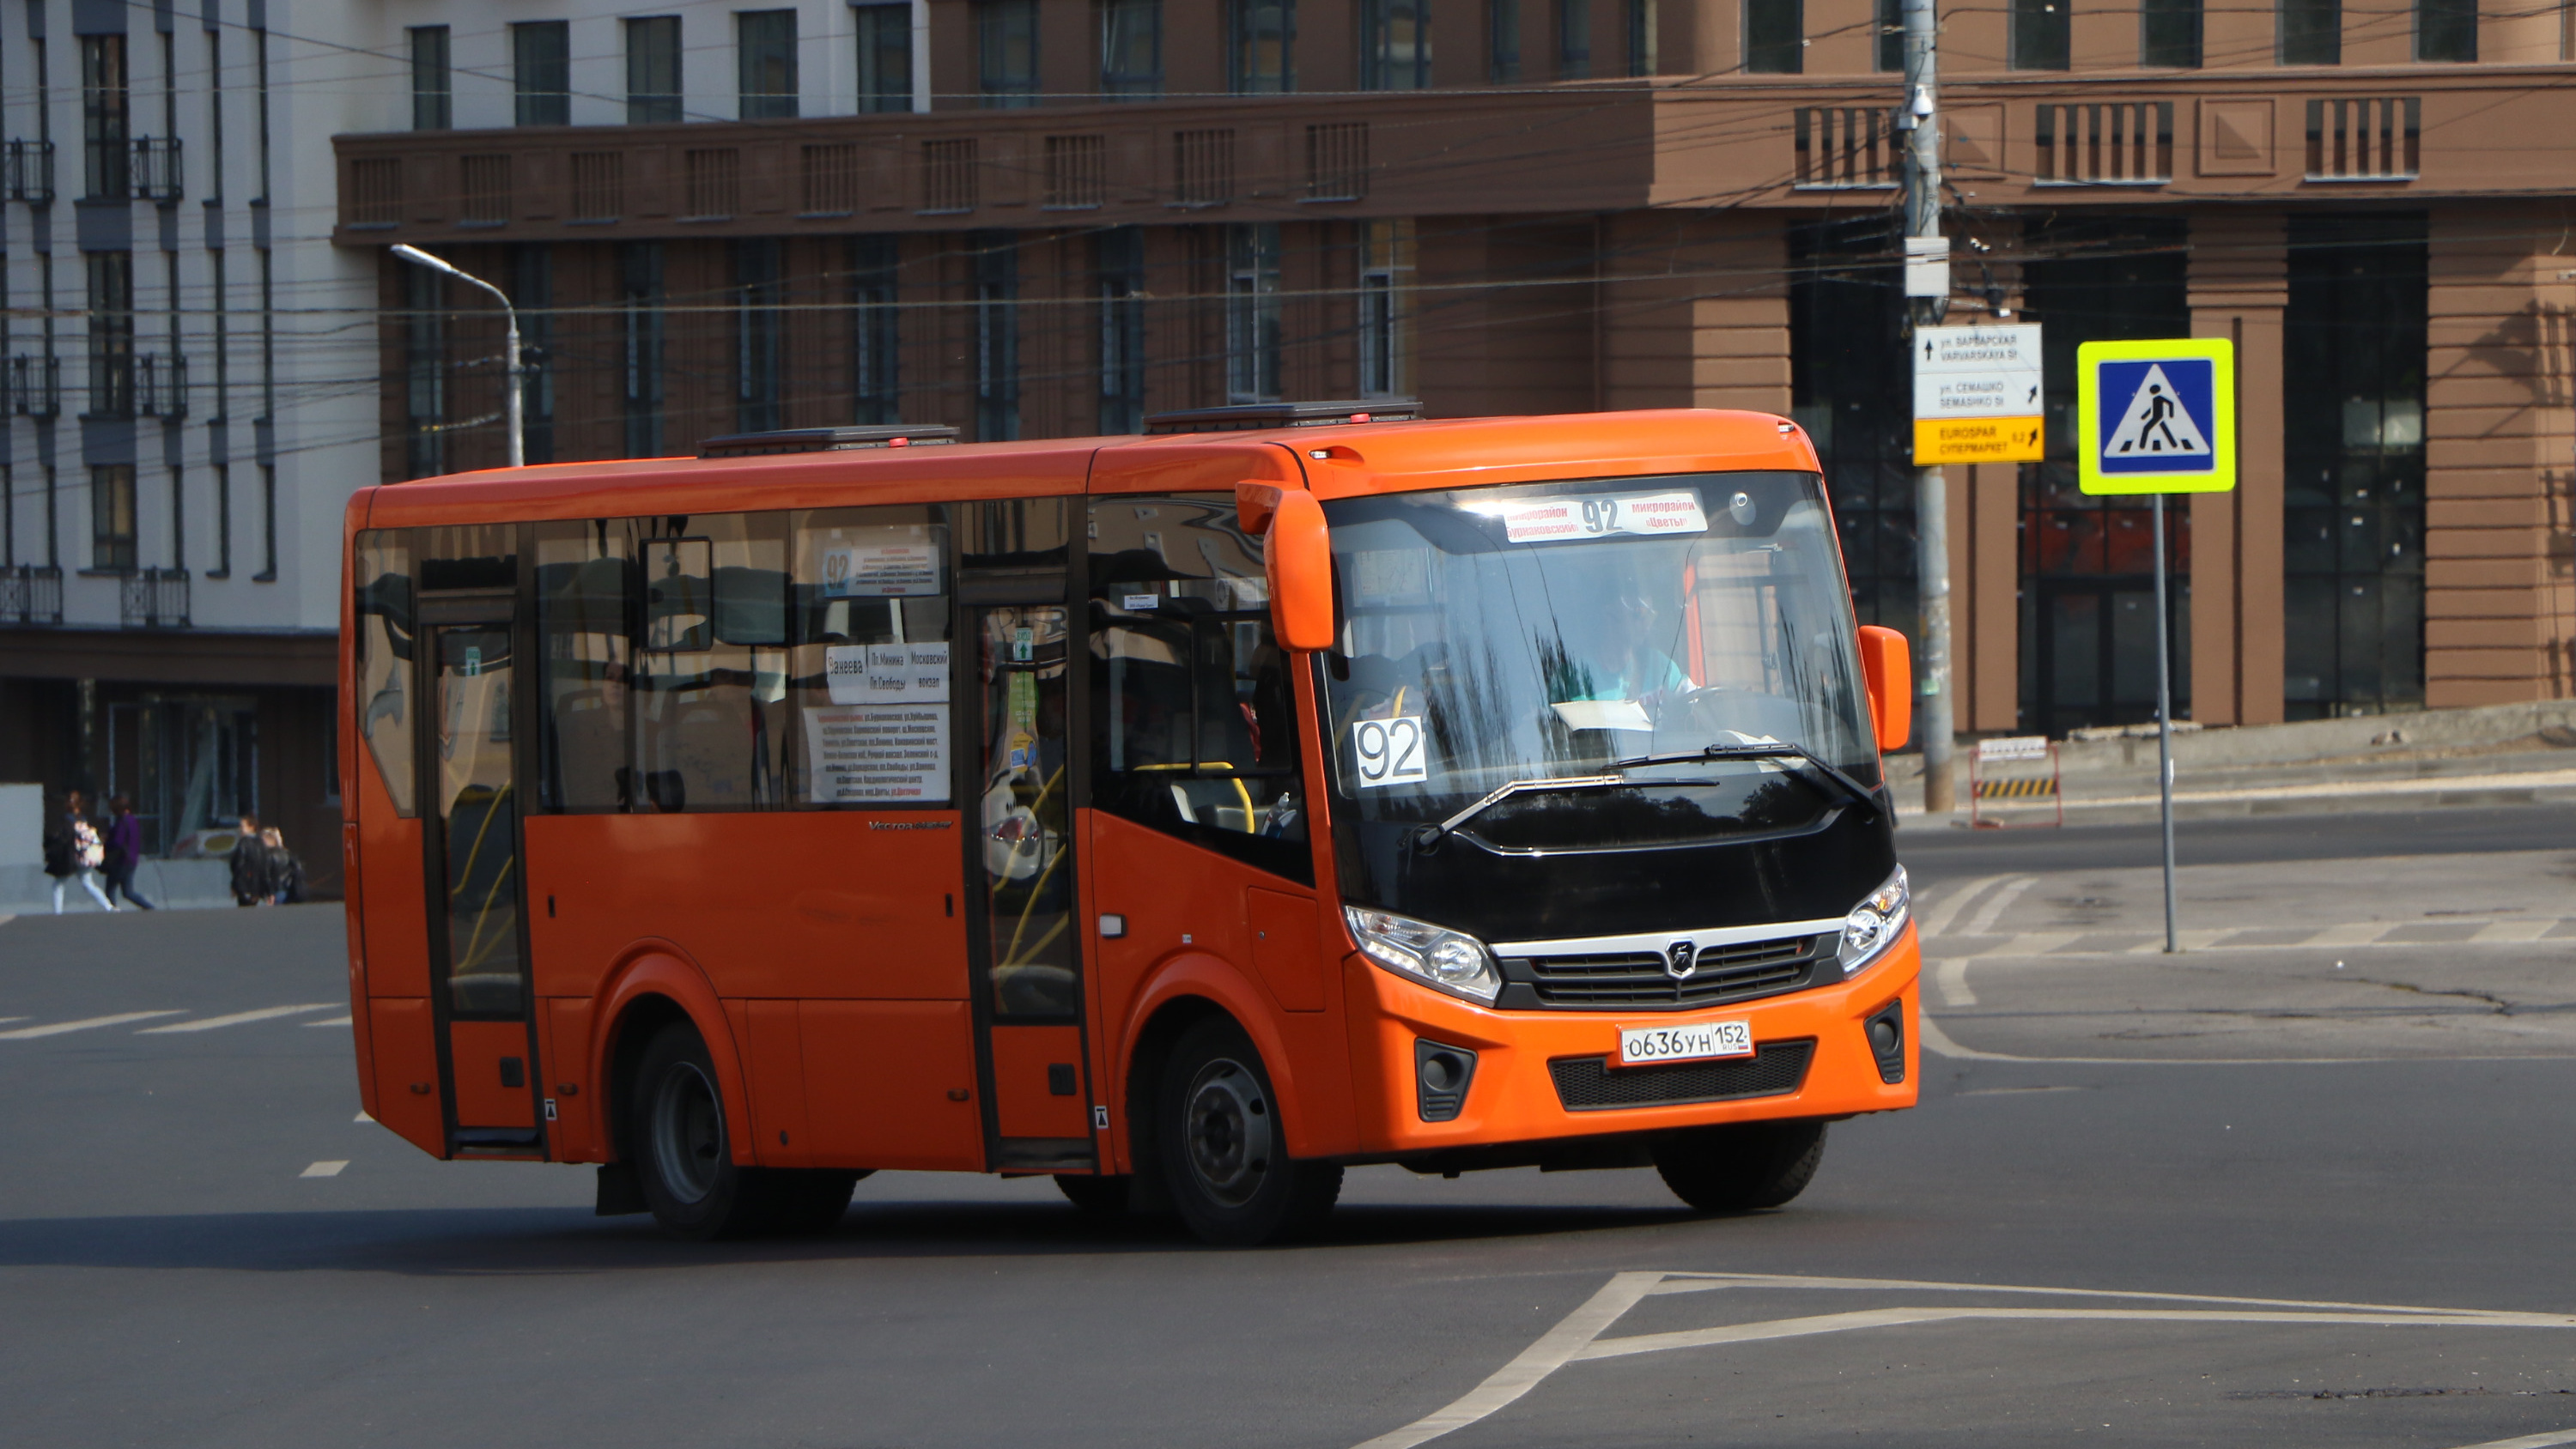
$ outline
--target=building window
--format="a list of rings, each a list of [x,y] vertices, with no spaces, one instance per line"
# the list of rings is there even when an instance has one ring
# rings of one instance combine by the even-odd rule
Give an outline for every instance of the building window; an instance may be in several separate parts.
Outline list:
[[[1145,409],[1144,292],[1145,288],[1143,231],[1136,227],[1117,227],[1097,234],[1095,241],[1096,290],[1099,304],[1099,431],[1105,435],[1141,433]]]
[[[783,426],[781,362],[784,324],[781,243],[776,237],[734,242],[737,400],[737,428],[744,432],[771,431]]]
[[[1488,78],[1491,83],[1504,84],[1518,82],[1522,77],[1520,38],[1521,13],[1520,0],[1487,0]]]
[[[173,569],[183,572],[187,569],[187,519],[185,475],[181,467],[173,465],[168,470],[168,476],[171,530],[170,561]]]
[[[662,415],[664,338],[663,283],[663,244],[658,242],[625,243],[621,253],[621,282],[622,406],[627,457],[659,457],[665,453]]]
[[[898,239],[887,236],[858,236],[851,239],[854,422],[863,425],[882,425],[900,422],[900,382],[901,314],[898,307]]]
[[[1093,0],[1099,38],[1099,90],[1110,99],[1138,99],[1156,97],[1162,92],[1161,0]]]
[[[1627,75],[1634,77],[1652,76],[1659,72],[1659,8],[1657,0],[1626,0],[1626,33]]]
[[[1368,90],[1407,90],[1428,88],[1431,84],[1430,0],[1361,0],[1361,86]]]
[[[1591,75],[1591,0],[1555,0],[1556,38],[1555,76],[1559,79],[1581,79]]]
[[[524,459],[530,464],[554,462],[553,429],[555,410],[551,249],[544,242],[515,246],[512,256],[512,302],[520,323],[522,350],[521,392]]]
[[[83,253],[87,268],[89,329],[89,416],[108,418],[132,417],[135,389],[133,254],[127,250]]]
[[[445,421],[445,301],[442,275],[425,268],[404,265],[400,270],[405,289],[406,445],[406,473],[410,478],[428,477],[446,473]]]
[[[2415,0],[2415,60],[2427,62],[2470,63],[2478,60],[2478,0]]]
[[[978,0],[976,13],[978,76],[982,105],[989,108],[1024,108],[1038,104],[1037,27],[1037,0]]]
[[[796,21],[795,10],[781,9],[738,13],[737,17],[739,115],[741,119],[793,118],[799,114]]]
[[[1293,54],[1295,34],[1295,0],[1228,0],[1229,86],[1237,94],[1285,94],[1295,89]]]
[[[412,27],[408,31],[412,93],[412,127],[417,130],[443,130],[452,127],[452,82],[448,25]],[[209,41],[212,45],[219,32],[209,30]]]
[[[1745,70],[1756,73],[1798,74],[1802,72],[1804,41],[1803,0],[1743,0]]]
[[[1359,275],[1360,287],[1357,323],[1359,393],[1365,397],[1405,395],[1410,383],[1407,361],[1406,283],[1413,269],[1413,232],[1409,220],[1363,222]]]
[[[2008,65],[2013,70],[2061,71],[2070,69],[2072,0],[2011,0]]]
[[[1900,73],[1905,69],[1904,42],[1903,0],[1874,0],[1874,70],[1883,73]]]
[[[1228,398],[1233,404],[1275,400],[1281,395],[1282,315],[1280,295],[1280,228],[1275,222],[1232,226],[1227,229],[1226,338]]]
[[[2198,68],[2202,65],[2203,0],[2141,0],[2141,65],[2152,67]]]
[[[1015,239],[1009,233],[980,233],[969,239],[974,261],[975,374],[977,441],[1005,441],[1018,438],[1020,430],[1017,307],[1018,282]]]
[[[229,464],[217,463],[212,466],[216,553],[215,566],[206,572],[209,578],[229,578],[232,565],[232,514]]]
[[[913,108],[912,16],[909,4],[866,4],[854,8],[857,37],[857,109],[863,113],[907,112]]]
[[[2285,65],[2335,65],[2340,64],[2341,0],[2277,0],[2276,23],[2276,49],[2278,62]]]
[[[81,35],[82,83],[86,197],[97,200],[123,200],[130,192],[130,106],[125,35]]]
[[[92,555],[91,568],[102,571],[129,572],[137,567],[136,472],[131,463],[91,467]]]
[[[2427,245],[2424,218],[2358,215],[2292,218],[2284,330],[2284,689],[2286,714],[2292,720],[2367,714],[2419,706],[2423,701],[2425,472],[2424,426],[2428,321]]]
[[[515,23],[509,27],[512,47],[516,126],[557,126],[569,124],[569,23],[564,20]]]
[[[624,22],[627,82],[627,121],[631,124],[671,124],[683,120],[681,68],[681,18],[674,16],[629,19]]]
[[[258,465],[262,514],[263,550],[264,566],[254,577],[254,582],[275,582],[279,577],[280,558],[278,544],[278,488],[277,471],[273,464],[263,463]]]
[[[1821,459],[1859,622],[1889,627],[1919,638],[1915,553],[1910,408],[1887,407],[1887,399],[1910,399],[1901,268],[1892,261],[1899,247],[1891,222],[1877,219],[1793,228],[1790,234],[1789,330],[1792,415],[1807,433]]]

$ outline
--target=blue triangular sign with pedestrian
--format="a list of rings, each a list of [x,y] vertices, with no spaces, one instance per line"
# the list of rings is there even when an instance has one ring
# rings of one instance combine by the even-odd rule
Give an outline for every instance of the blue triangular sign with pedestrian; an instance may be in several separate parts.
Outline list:
[[[2183,406],[2163,366],[2151,365],[2143,375],[2105,447],[2106,456],[2121,459],[2155,457],[2196,460],[2208,457],[2213,450],[2188,409]]]
[[[2235,485],[2237,473],[2233,349],[2227,339],[2166,339],[2084,342],[2077,347],[2078,483],[2085,494],[2139,494],[2228,490]]]

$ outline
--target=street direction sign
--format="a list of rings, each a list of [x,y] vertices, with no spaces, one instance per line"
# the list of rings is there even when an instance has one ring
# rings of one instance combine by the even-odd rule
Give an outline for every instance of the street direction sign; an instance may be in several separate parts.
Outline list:
[[[1958,462],[2012,462],[2041,460],[2044,441],[2040,327],[2034,324],[1917,327],[1913,337],[1914,417],[1914,462],[1919,466]]]
[[[2098,495],[2229,491],[2236,485],[2237,459],[2232,342],[2215,338],[2083,343],[2078,350],[2078,460],[2081,492]]]

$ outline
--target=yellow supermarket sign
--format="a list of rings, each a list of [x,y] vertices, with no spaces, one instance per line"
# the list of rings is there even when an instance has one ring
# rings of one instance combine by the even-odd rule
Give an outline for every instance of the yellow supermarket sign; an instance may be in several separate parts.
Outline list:
[[[2044,429],[2040,416],[1962,419],[1919,419],[1915,424],[1913,460],[1918,465],[2039,461],[2043,458]]]

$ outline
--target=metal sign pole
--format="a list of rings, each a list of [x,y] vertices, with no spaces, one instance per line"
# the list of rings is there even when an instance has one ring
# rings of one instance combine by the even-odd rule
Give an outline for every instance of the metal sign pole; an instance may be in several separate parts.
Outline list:
[[[2157,648],[2159,771],[2165,947],[2167,954],[2178,952],[2171,740],[2171,662],[2166,539],[2166,494],[2159,492],[2153,495],[2155,596]]]

